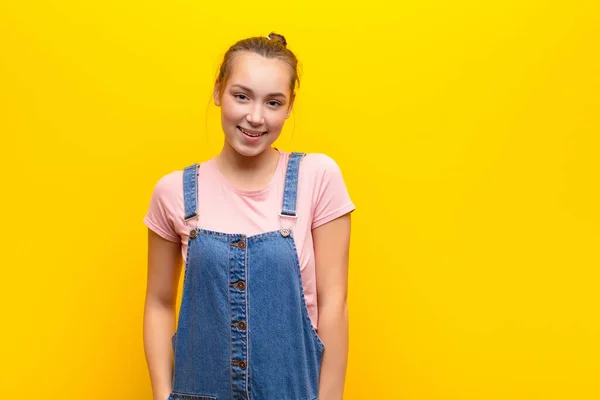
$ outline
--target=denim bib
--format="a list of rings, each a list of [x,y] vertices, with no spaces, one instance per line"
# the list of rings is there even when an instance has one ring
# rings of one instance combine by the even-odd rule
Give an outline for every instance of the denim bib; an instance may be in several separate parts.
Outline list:
[[[286,172],[282,208],[280,212],[281,229],[248,236],[241,234],[231,234],[195,228],[190,228],[181,304],[176,331],[172,339],[174,358],[172,390],[168,400],[317,400],[319,376],[324,345],[311,323],[304,296],[299,260],[291,222],[296,218],[296,205],[299,165],[305,153],[291,153]],[[197,173],[198,163],[185,167],[183,175],[183,185],[186,223],[197,218]]]

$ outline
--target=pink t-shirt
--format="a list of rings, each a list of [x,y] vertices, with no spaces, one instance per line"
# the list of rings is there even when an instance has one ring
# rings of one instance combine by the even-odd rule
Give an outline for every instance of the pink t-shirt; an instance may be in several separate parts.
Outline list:
[[[252,235],[280,229],[281,224],[279,215],[282,205],[285,175],[289,153],[279,150],[280,156],[276,170],[269,184],[260,190],[246,191],[237,189],[222,175],[213,158],[201,164],[198,170],[198,208],[199,220],[188,221],[191,226],[219,232]],[[301,160],[299,172],[296,210],[297,218],[296,222],[288,218],[283,218],[287,228],[293,222],[294,239],[297,247],[306,302],[313,326],[317,329],[318,317],[315,262],[312,235],[311,230],[356,209],[350,198],[340,170],[334,160],[324,154],[310,153]],[[157,183],[152,194],[148,211],[143,221],[147,227],[169,241],[180,242],[184,265],[187,252],[187,244],[190,227],[184,224],[183,170],[177,170],[162,177]]]

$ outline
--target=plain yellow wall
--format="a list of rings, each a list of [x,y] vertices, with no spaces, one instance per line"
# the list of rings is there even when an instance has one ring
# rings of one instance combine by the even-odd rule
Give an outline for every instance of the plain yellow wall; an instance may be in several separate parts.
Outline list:
[[[218,153],[222,142],[218,110],[208,102],[220,57],[236,39],[276,31],[284,34],[304,66],[295,112],[277,145],[282,149],[327,153],[339,162],[357,210],[353,218],[350,283],[351,347],[345,399],[478,399],[600,399],[599,243],[600,7],[598,1],[418,1],[397,3],[380,1],[358,3],[309,1],[298,2],[106,1],[101,2],[0,0],[0,113],[2,189],[2,265],[0,295],[2,307],[0,397],[4,399],[152,399],[142,344],[142,316],[146,274],[146,228],[142,223],[154,184],[162,175]]]

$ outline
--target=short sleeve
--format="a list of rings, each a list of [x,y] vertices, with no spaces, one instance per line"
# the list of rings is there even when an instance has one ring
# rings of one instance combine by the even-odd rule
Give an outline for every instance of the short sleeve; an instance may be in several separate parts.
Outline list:
[[[154,187],[147,213],[143,220],[146,226],[165,239],[174,242],[180,242],[180,238],[174,226],[174,218],[176,207],[176,174],[172,173],[161,178]]]
[[[340,169],[338,165],[331,157],[321,154],[318,158],[319,166],[317,170],[318,176],[316,180],[318,183],[313,216],[312,230],[343,215],[355,210],[355,206],[350,197]]]

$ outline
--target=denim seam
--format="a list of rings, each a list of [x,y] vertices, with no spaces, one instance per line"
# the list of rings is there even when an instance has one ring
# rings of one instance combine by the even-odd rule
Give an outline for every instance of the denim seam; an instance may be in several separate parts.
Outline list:
[[[301,294],[302,307],[302,313],[305,319],[305,323],[308,325],[313,336],[322,352],[326,346],[325,345],[318,335],[318,334],[313,325],[308,312],[307,304],[305,298],[304,290],[301,271],[300,267],[298,254],[293,235],[289,235],[287,242],[291,245],[292,249],[295,254],[295,261],[299,283],[300,290]]]
[[[174,388],[175,379],[176,375],[175,371],[176,363],[177,334],[178,330],[179,320],[179,316],[177,316],[177,325],[175,331],[172,336],[171,340],[173,351],[173,374],[172,385]],[[183,287],[182,291],[185,291],[188,278],[189,254],[190,254],[191,242],[192,239],[188,236],[188,240],[186,254],[186,260],[184,266],[183,283]],[[184,293],[182,293],[182,302],[183,298]]]
[[[170,392],[172,393],[168,396],[173,399],[196,400],[217,400],[217,398],[213,396],[201,395],[186,394],[177,392]]]
[[[279,229],[262,233],[254,235],[247,237],[248,241],[254,242],[258,242],[273,236],[281,235],[281,230],[279,227]]]
[[[276,236],[281,234],[281,229],[274,230],[253,235],[249,236],[241,233],[226,233],[209,230],[202,228],[196,228],[197,232],[204,235],[214,236],[226,239],[233,239],[237,238],[244,237],[250,242],[256,242],[265,239],[269,237]]]
[[[248,259],[249,251],[247,245],[245,249],[244,260],[244,273],[246,285],[246,289],[244,295],[245,299],[246,313],[245,311],[246,323],[248,324],[249,311],[249,285],[250,287],[248,268],[249,264]],[[249,375],[250,365],[250,361],[249,354],[250,344],[248,332],[248,325],[247,326],[244,332],[246,347],[246,364],[247,366],[245,370],[245,388],[244,386],[245,395],[248,395]]]
[[[189,257],[191,245],[191,237],[188,236],[187,245],[186,256],[186,260],[184,266],[184,284],[187,277],[187,273],[189,264]]]
[[[281,233],[279,229],[270,231],[248,236],[248,235],[240,233],[227,233],[215,231],[203,228],[197,228],[199,233],[207,235],[213,236],[230,239],[233,238],[245,237],[249,240],[254,241],[258,239],[263,239],[261,238],[265,237],[273,236]]]
[[[228,251],[227,258],[228,262],[227,265],[227,281],[229,282],[227,291],[228,295],[229,322],[230,324],[232,319],[231,298],[231,283],[231,261],[231,246],[228,246]],[[233,364],[230,362],[233,358],[233,348],[232,341],[231,324],[229,330],[229,342],[230,354],[228,362],[229,366],[230,378],[230,384],[231,398],[234,399],[233,384]]]

